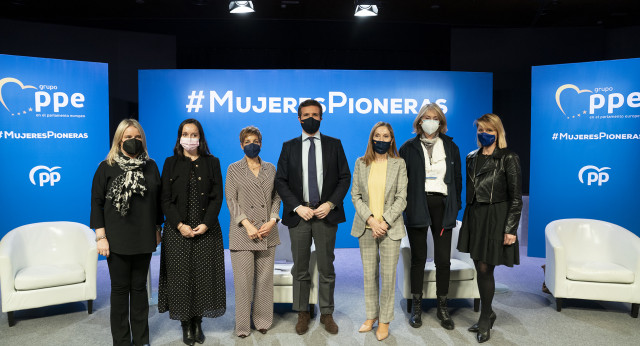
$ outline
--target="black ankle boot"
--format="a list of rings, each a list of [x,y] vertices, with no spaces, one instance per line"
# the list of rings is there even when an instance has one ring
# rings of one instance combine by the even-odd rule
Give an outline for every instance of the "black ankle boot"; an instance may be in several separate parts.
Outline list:
[[[437,296],[437,317],[441,322],[442,327],[448,330],[454,330],[455,326],[453,321],[449,314],[447,304],[447,300],[446,296]]]
[[[412,294],[411,309],[411,316],[409,322],[409,323],[412,327],[417,328],[421,327],[422,323],[421,318],[422,311],[421,308],[422,298],[422,294]]]
[[[194,334],[194,338],[195,342],[202,344],[203,344],[205,340],[205,336],[202,330],[202,326],[201,325],[202,321],[202,317],[198,316],[199,317],[193,317],[191,321],[192,327],[193,325]]]
[[[195,344],[194,331],[191,321],[181,321],[181,324],[183,332],[183,342],[187,345],[192,346]]]

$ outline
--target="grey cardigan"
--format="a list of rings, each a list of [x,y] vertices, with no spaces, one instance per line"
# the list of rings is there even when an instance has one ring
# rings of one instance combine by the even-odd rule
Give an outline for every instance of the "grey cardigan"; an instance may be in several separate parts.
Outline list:
[[[400,240],[406,235],[402,213],[406,207],[407,185],[407,175],[405,161],[401,158],[388,158],[385,185],[384,206],[383,219],[391,226],[387,233],[391,240]],[[370,171],[370,167],[365,164],[364,157],[356,159],[351,192],[352,196],[352,201],[357,212],[354,217],[351,235],[355,237],[360,237],[365,232],[366,224],[366,220],[373,214],[369,208],[368,180]]]

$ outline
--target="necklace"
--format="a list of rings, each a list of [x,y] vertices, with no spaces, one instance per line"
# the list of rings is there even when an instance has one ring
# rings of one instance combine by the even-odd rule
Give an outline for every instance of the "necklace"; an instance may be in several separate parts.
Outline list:
[[[261,166],[261,162],[259,159],[257,163],[253,163],[252,161],[247,160],[247,163],[249,168],[253,174],[257,177],[259,173]]]

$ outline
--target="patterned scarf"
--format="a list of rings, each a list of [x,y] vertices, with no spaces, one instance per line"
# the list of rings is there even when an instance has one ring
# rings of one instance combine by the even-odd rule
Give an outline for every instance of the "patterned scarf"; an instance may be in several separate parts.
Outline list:
[[[145,185],[146,184],[142,170],[149,158],[147,154],[143,153],[136,158],[129,158],[122,155],[117,155],[114,159],[118,165],[124,172],[115,178],[107,194],[106,198],[112,200],[112,204],[121,216],[125,216],[129,211],[130,199],[133,194],[140,194],[142,197],[147,189]]]
[[[432,139],[427,138],[423,136],[420,137],[421,142],[426,149],[427,149],[428,155],[431,158],[433,154],[433,149],[434,145],[437,141],[438,137],[437,136]]]

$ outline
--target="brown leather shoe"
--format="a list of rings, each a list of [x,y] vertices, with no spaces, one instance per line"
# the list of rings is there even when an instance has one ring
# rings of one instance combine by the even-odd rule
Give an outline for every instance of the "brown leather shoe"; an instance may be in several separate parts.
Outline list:
[[[298,313],[298,321],[295,327],[296,332],[298,335],[302,335],[306,333],[308,331],[308,327],[310,319],[310,313],[306,311],[302,311]]]
[[[325,328],[326,331],[332,334],[337,334],[338,332],[338,327],[334,320],[332,316],[332,314],[321,314],[320,323],[324,324]]]

